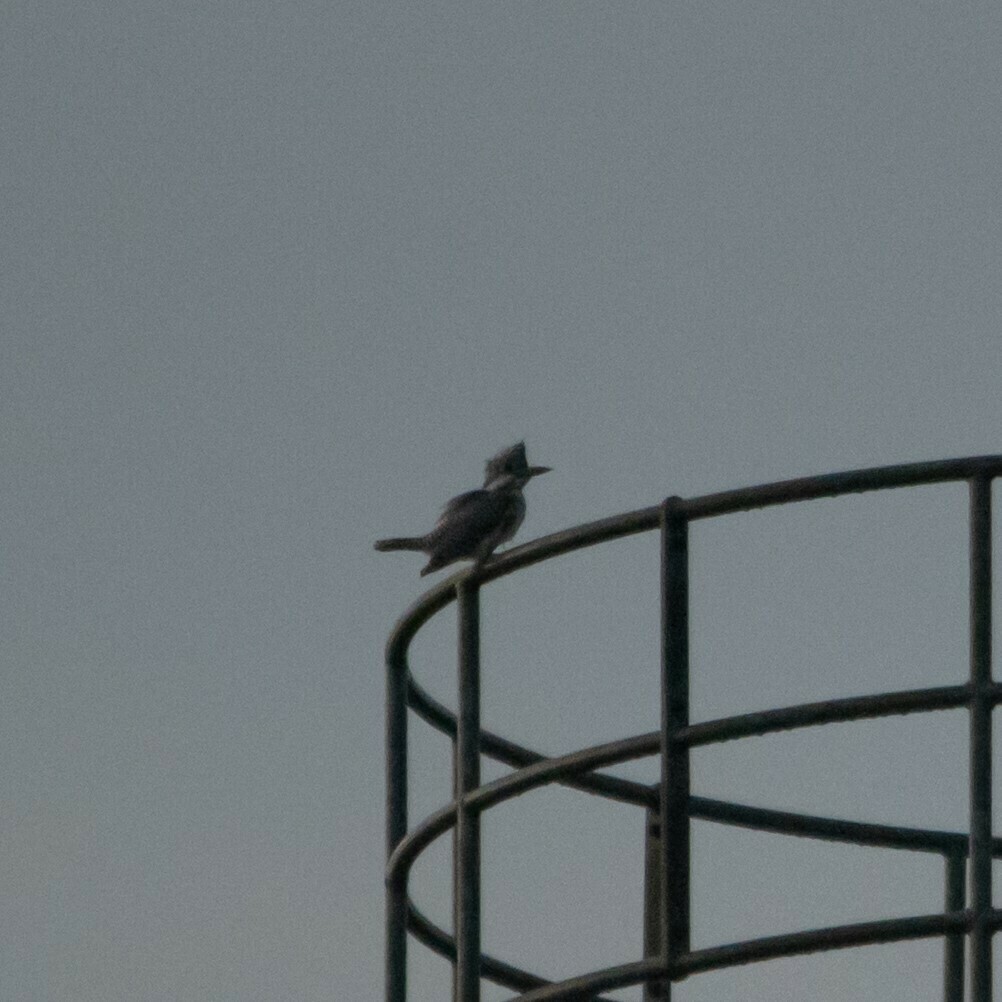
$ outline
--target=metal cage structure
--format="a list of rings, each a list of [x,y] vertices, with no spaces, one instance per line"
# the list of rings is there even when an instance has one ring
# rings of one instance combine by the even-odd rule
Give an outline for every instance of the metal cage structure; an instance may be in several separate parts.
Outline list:
[[[992,679],[992,481],[1002,475],[1002,456],[983,456],[842,472],[688,498],[670,497],[661,504],[562,531],[510,550],[477,570],[460,571],[426,593],[396,624],[387,643],[386,752],[387,824],[385,1002],[407,1002],[407,945],[410,935],[453,963],[453,1002],[480,1002],[482,978],[513,990],[518,1002],[602,1001],[601,993],[642,984],[645,999],[671,1000],[672,985],[698,973],[775,958],[919,939],[940,939],[943,952],[943,998],[948,1002],[992,1002],[992,937],[1002,926],[1002,913],[992,903],[992,859],[1002,856],[1002,840],[992,836],[992,709],[1002,702],[1002,685]],[[739,512],[843,495],[951,482],[969,485],[969,673],[959,684],[808,703],[694,723],[689,720],[689,523]],[[661,729],[550,758],[480,728],[480,589],[489,582],[554,556],[647,530],[659,533],[661,560]],[[480,817],[483,812],[524,792],[558,783],[646,811],[645,904],[642,958],[555,983],[481,952]],[[969,830],[958,832],[899,827],[771,810],[699,797],[690,790],[690,754],[693,748],[718,742],[825,724],[966,707],[969,751]],[[690,844],[693,819],[836,842],[939,854],[944,865],[944,906],[941,912],[813,929],[695,949],[690,946]],[[450,738],[454,749],[454,800],[409,829],[407,731],[410,711]],[[422,624],[454,601],[458,612],[458,708],[455,714],[431,697],[410,674],[407,648]],[[409,898],[408,877],[415,860],[436,838],[453,831],[453,935],[432,923]],[[650,785],[595,771],[652,755],[660,759],[660,783]],[[479,781],[482,754],[514,769],[492,783]]]

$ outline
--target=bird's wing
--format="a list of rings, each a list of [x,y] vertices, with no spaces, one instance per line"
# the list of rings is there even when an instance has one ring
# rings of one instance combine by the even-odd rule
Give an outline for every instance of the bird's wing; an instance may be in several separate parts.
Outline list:
[[[488,496],[490,492],[480,489],[476,489],[471,491],[463,493],[452,498],[445,504],[440,520],[457,512],[477,507],[478,503]]]
[[[453,497],[446,505],[435,528],[447,530],[450,536],[454,534],[475,541],[497,527],[506,509],[506,500],[496,492],[478,489]]]

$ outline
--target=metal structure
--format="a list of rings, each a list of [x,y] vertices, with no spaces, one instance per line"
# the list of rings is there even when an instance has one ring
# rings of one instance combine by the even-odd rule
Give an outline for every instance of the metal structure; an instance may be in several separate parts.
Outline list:
[[[512,989],[520,1002],[601,999],[601,992],[643,984],[646,999],[670,999],[673,984],[698,973],[767,959],[874,944],[939,937],[945,950],[943,996],[946,1002],[990,1002],[992,995],[992,937],[1002,926],[1002,912],[992,907],[991,859],[1002,856],[1002,840],[991,837],[992,709],[1002,701],[1002,684],[993,682],[991,667],[992,600],[991,481],[1002,474],[1002,456],[987,456],[853,471],[763,485],[688,499],[671,497],[661,504],[560,532],[509,551],[477,572],[456,574],[425,594],[397,623],[387,645],[387,807],[386,1002],[406,1002],[406,953],[409,934],[451,961],[454,969],[454,1002],[479,1002],[482,978]],[[954,685],[818,702],[691,724],[688,709],[688,523],[754,509],[840,495],[946,482],[967,482],[969,489],[970,622],[968,680]],[[662,725],[660,730],[550,759],[480,728],[479,683],[479,593],[485,583],[554,556],[631,534],[658,530],[662,561]],[[557,782],[647,811],[645,933],[642,959],[554,983],[480,952],[480,815],[489,808],[529,790]],[[689,761],[692,748],[721,741],[823,724],[963,707],[969,714],[969,832],[959,833],[880,825],[769,810],[697,797],[690,792]],[[944,909],[937,913],[815,929],[698,949],[690,948],[690,832],[692,819],[865,846],[940,854],[944,863]],[[454,743],[454,801],[409,829],[407,814],[407,723],[411,710]],[[408,645],[423,624],[454,600],[458,607],[458,713],[435,701],[409,674]],[[408,898],[408,876],[415,859],[431,842],[451,829],[454,833],[454,936],[433,924]],[[594,771],[647,756],[659,756],[661,782],[654,787]],[[510,775],[482,785],[479,773],[482,753],[514,768]]]

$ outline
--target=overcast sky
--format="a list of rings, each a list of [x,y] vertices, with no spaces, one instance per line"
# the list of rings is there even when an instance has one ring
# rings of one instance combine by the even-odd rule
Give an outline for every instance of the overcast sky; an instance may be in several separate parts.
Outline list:
[[[382,994],[383,643],[395,619],[427,586],[416,554],[374,554],[375,537],[427,530],[447,497],[478,484],[487,456],[524,437],[531,460],[556,470],[531,484],[521,540],[681,495],[827,471],[999,451],[1002,288],[1002,12],[997,4],[701,0],[697,3],[417,3],[8,0],[0,17],[0,239],[2,516],[0,758],[0,996],[18,1002],[373,1000]],[[696,527],[693,542],[693,719],[836,696],[959,682],[966,672],[966,501],[961,487],[937,487],[752,514]],[[484,723],[545,752],[563,752],[657,727],[657,540],[647,535],[566,557],[490,586],[484,592]],[[642,818],[585,796],[551,790],[506,805],[484,820],[485,948],[554,979],[641,956]],[[954,712],[753,740],[696,755],[694,792],[789,809],[959,830],[966,825],[965,716]],[[937,859],[740,833],[695,826],[694,945],[823,925],[940,909],[943,873]],[[941,949],[934,941],[770,964],[691,979],[678,990],[679,1001],[938,999]],[[454,700],[453,612],[446,609],[415,644],[414,672],[443,701]],[[440,806],[450,789],[447,747],[415,724],[413,820]],[[435,919],[449,923],[447,839],[414,872],[414,893]],[[413,1002],[447,998],[447,966],[412,946]],[[623,771],[653,778],[652,762]]]

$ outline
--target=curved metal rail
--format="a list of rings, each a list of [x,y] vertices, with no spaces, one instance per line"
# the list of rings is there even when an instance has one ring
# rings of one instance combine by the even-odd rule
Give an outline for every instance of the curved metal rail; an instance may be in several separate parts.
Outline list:
[[[462,570],[425,593],[396,624],[387,643],[387,867],[386,1002],[406,1002],[406,944],[408,932],[454,964],[454,1000],[479,1002],[481,977],[514,989],[522,1002],[600,998],[600,992],[644,983],[652,998],[669,999],[672,983],[700,972],[772,958],[870,944],[940,936],[944,941],[944,999],[959,1002],[964,998],[964,942],[969,944],[971,1002],[991,1002],[991,937],[1002,925],[1002,913],[991,906],[991,860],[1002,855],[1002,841],[991,834],[991,710],[1002,701],[1002,686],[991,679],[991,481],[1002,474],[1002,456],[985,456],[853,471],[763,485],[687,499],[670,498],[662,504],[569,529],[512,549],[476,572]],[[959,481],[969,484],[970,628],[970,677],[964,684],[811,703],[697,723],[688,721],[688,525],[691,521],[777,505],[853,493]],[[538,562],[605,541],[660,528],[662,564],[662,729],[549,758],[479,727],[479,592],[484,584]],[[480,813],[525,792],[554,782],[645,809],[654,839],[648,846],[658,913],[648,924],[644,959],[556,983],[480,953]],[[896,827],[777,811],[693,796],[689,788],[689,754],[693,747],[779,731],[847,721],[966,707],[970,718],[970,831],[965,833]],[[940,854],[945,864],[944,912],[819,929],[693,950],[689,944],[689,831],[693,818],[788,835]],[[409,709],[454,741],[456,762],[455,799],[409,830],[407,815],[407,718]],[[432,616],[457,601],[459,625],[459,694],[456,714],[432,698],[411,676],[406,653],[415,634]],[[408,875],[415,860],[430,843],[450,829],[455,835],[455,937],[433,924],[408,898]],[[661,757],[661,782],[654,787],[594,771],[654,754]],[[481,753],[513,767],[512,773],[482,786],[478,775]],[[970,896],[964,883],[970,860]]]

